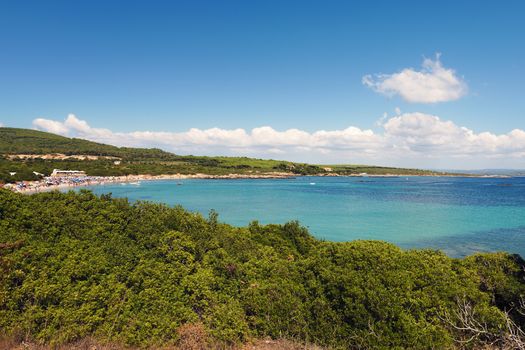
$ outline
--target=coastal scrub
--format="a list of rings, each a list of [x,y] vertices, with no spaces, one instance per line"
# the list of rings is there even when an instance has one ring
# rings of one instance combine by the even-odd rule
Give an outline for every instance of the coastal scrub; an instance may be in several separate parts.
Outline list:
[[[63,193],[51,192],[27,196],[0,189],[0,332],[45,344],[64,344],[88,337],[95,339],[142,347],[177,344],[186,330],[197,325],[202,339],[229,345],[264,338],[286,338],[333,348],[470,348],[490,344],[511,349],[525,323],[521,307],[525,293],[524,262],[520,257],[502,253],[477,255],[462,259],[453,259],[435,250],[403,250],[391,244],[377,241],[328,242],[315,239],[297,221],[281,225],[264,225],[254,222],[247,227],[235,227],[220,222],[214,212],[207,218],[180,208],[146,202],[133,203],[107,195],[97,196],[88,191]]]

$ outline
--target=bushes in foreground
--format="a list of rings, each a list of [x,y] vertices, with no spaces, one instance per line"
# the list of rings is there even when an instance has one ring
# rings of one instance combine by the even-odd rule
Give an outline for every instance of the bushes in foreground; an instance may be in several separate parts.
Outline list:
[[[373,241],[333,243],[316,240],[296,222],[280,225],[260,225],[256,222],[241,228],[220,223],[215,213],[206,218],[178,207],[142,202],[131,204],[124,199],[114,199],[107,195],[98,197],[87,191],[64,193],[53,192],[26,196],[0,190],[0,331],[45,343],[61,344],[87,337],[137,346],[174,345],[180,340],[181,331],[193,324],[202,324],[208,336],[216,342],[232,344],[263,337],[288,338],[335,348],[428,348],[473,347],[489,344],[508,348],[524,338],[520,330],[525,324],[520,308],[525,292],[523,262],[519,257],[501,253],[475,255],[462,260],[449,258],[441,252],[430,250],[402,250],[388,243]]]

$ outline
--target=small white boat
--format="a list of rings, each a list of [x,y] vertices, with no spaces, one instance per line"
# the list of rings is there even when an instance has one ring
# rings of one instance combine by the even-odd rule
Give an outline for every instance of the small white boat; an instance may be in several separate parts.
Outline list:
[[[140,185],[140,182],[138,181],[136,182],[131,182],[128,184],[138,186]]]
[[[316,185],[316,183],[315,182],[311,182],[308,184],[312,185]]]

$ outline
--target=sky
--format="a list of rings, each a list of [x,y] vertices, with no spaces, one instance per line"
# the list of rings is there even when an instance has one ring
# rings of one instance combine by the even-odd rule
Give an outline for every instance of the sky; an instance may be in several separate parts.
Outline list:
[[[3,126],[31,128],[123,146],[158,147],[181,154],[210,155],[237,155],[321,163],[352,163],[448,169],[501,168],[525,168],[525,1],[316,1],[264,0],[118,1],[0,1],[0,122]]]

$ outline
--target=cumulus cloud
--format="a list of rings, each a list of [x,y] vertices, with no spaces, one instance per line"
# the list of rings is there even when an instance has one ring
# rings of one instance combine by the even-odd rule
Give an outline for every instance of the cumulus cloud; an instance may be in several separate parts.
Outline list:
[[[525,134],[523,130],[515,129],[506,134],[499,135],[488,132],[477,133],[465,127],[461,127],[450,121],[445,121],[436,116],[420,113],[409,113],[389,119],[384,125],[384,134],[388,136],[388,143],[415,153],[425,154],[429,157],[439,156],[464,157],[486,156],[491,157],[525,157]]]
[[[453,69],[445,68],[440,61],[439,53],[434,60],[426,58],[422,64],[422,69],[418,71],[412,68],[406,68],[397,73],[389,74],[366,75],[362,79],[362,83],[366,86],[379,93],[389,96],[399,95],[408,102],[413,103],[436,103],[456,100],[464,96],[468,90],[466,82],[460,77],[456,73]]]
[[[240,129],[223,129],[219,128],[201,129],[194,128],[181,132],[162,132],[140,131],[123,133],[100,128],[93,128],[86,122],[71,114],[63,121],[59,121],[40,118],[33,121],[34,127],[41,130],[121,146],[158,147],[181,154],[234,155],[246,155],[264,157],[278,156],[285,159],[323,163],[332,162],[348,163],[353,162],[376,163],[395,165],[431,166],[439,159],[442,166],[485,164],[480,160],[491,160],[490,165],[500,165],[493,160],[507,160],[521,161],[525,166],[525,131],[516,129],[504,134],[485,132],[478,133],[468,128],[460,126],[449,120],[442,120],[437,116],[416,112],[400,114],[385,120],[381,123],[379,131],[351,126],[341,130],[322,130],[311,132],[298,129],[291,129],[280,131],[268,126],[259,127],[250,130]],[[422,159],[429,162],[421,163]],[[461,161],[455,163],[454,159]]]
[[[59,121],[55,121],[47,119],[42,118],[38,118],[33,121],[33,126],[34,126],[38,129],[45,130],[45,131],[61,135],[67,135],[69,131],[69,130],[65,125],[65,123]]]
[[[113,132],[111,130],[91,127],[86,121],[79,119],[71,113],[63,122],[41,118],[33,120],[33,126],[37,129],[68,136],[78,137],[100,142],[104,142],[121,146],[155,146],[167,148],[171,150],[213,149],[218,147],[242,150],[266,149],[270,152],[279,153],[288,148],[315,149],[324,148],[359,149],[374,148],[379,141],[380,136],[376,135],[372,130],[363,130],[353,126],[343,130],[331,131],[322,130],[311,133],[297,129],[290,129],[282,131],[278,131],[269,126],[256,127],[249,131],[242,129],[224,129],[218,128],[202,129],[192,128],[184,132],[164,132],[136,131],[127,133]]]

